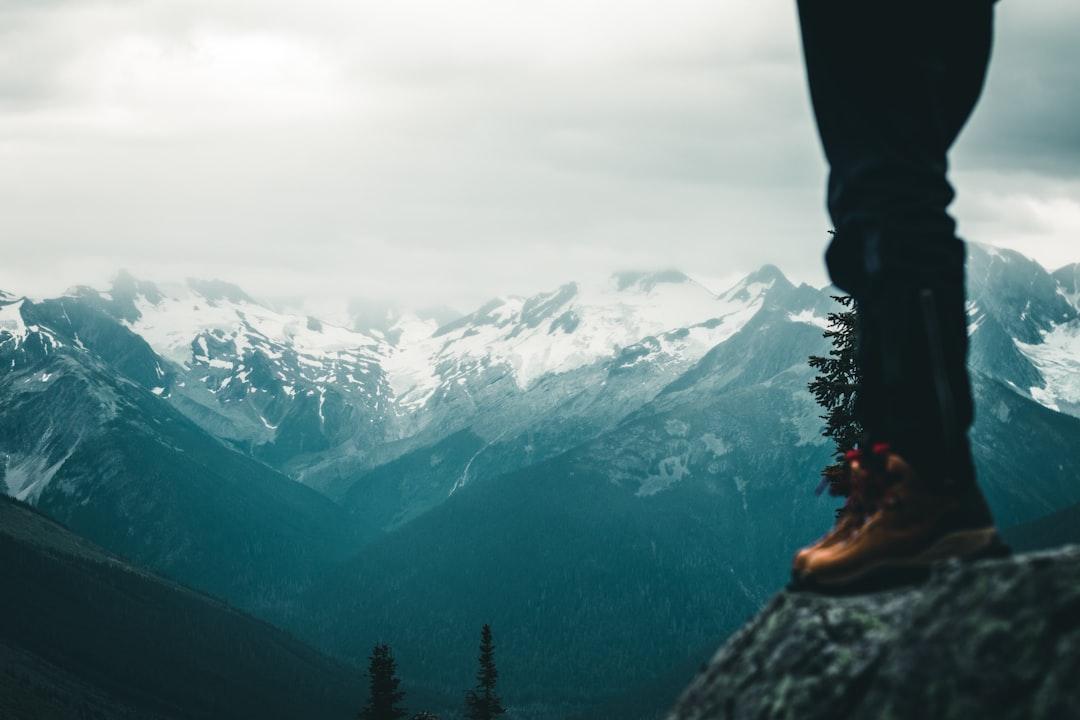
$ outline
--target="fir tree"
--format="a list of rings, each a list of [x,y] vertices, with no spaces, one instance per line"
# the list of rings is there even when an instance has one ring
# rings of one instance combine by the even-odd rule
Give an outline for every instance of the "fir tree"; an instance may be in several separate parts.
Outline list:
[[[835,461],[824,469],[823,474],[826,480],[837,477],[842,468],[844,454],[854,448],[863,432],[855,412],[855,395],[859,377],[856,354],[856,309],[852,296],[834,296],[833,299],[844,309],[827,314],[828,328],[822,335],[833,344],[828,356],[811,356],[808,364],[819,372],[807,387],[827,413],[821,416],[826,424],[822,434],[835,442]]]
[[[359,720],[399,720],[406,717],[407,712],[398,705],[406,694],[399,689],[400,681],[396,674],[396,664],[390,648],[387,644],[376,644],[369,659],[369,680],[370,696],[369,701],[358,716]]]
[[[475,689],[468,692],[466,696],[466,715],[469,720],[493,720],[506,712],[496,692],[495,687],[498,675],[494,660],[494,647],[490,625],[486,624],[482,628],[479,658],[479,666],[476,677],[477,685]]]

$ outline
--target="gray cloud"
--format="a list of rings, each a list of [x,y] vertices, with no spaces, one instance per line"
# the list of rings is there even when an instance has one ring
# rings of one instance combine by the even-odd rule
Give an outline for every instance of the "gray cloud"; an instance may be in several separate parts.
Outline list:
[[[76,282],[102,282],[121,265],[149,277],[211,276],[232,279],[260,296],[382,297],[415,304],[449,303],[466,308],[495,293],[536,291],[569,279],[624,269],[676,266],[703,277],[724,277],[773,261],[806,281],[825,282],[820,259],[828,223],[821,205],[824,172],[807,102],[792,4],[562,0],[531,4],[473,0],[444,5],[420,1],[297,4],[276,1],[0,3],[0,121],[0,287],[40,295]],[[1080,229],[1075,115],[1080,94],[1068,76],[1077,63],[1071,37],[1080,15],[1072,0],[1001,3],[998,47],[985,101],[957,150],[958,213],[967,236],[1034,252],[1049,265],[1069,257]]]
[[[1074,35],[1080,26],[1080,5],[1070,0],[1041,0],[1033,3],[1006,2],[999,5],[996,45],[985,97],[965,136],[958,156],[967,166],[995,172],[1027,171],[1063,177],[1077,177],[1080,160],[1080,85],[1076,80],[1076,69],[1080,64],[1080,52]]]

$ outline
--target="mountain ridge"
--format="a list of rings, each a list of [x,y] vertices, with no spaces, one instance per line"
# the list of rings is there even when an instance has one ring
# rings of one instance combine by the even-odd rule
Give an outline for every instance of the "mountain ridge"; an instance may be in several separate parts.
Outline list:
[[[245,615],[215,599],[129,565],[29,507],[0,496],[0,572],[5,590],[0,596],[0,714],[5,717],[64,718],[73,717],[183,719],[216,716],[286,718],[318,711],[320,717],[351,717],[363,692],[359,670],[336,663],[268,624]]]
[[[742,622],[781,582],[792,552],[829,525],[833,501],[812,494],[831,451],[807,384],[813,375],[806,356],[829,351],[822,332],[835,305],[826,290],[790,282],[777,267],[765,267],[716,294],[677,273],[617,275],[598,283],[572,283],[526,298],[496,301],[437,335],[438,323],[406,316],[386,331],[361,333],[293,311],[257,306],[227,287],[182,296],[127,280],[128,303],[98,292],[57,299],[0,303],[0,483],[9,491],[37,487],[36,505],[108,549],[288,627],[321,648],[359,664],[373,642],[390,639],[424,684],[448,692],[463,685],[476,623],[493,621],[508,651],[504,687],[521,717],[584,714],[619,705],[643,684],[676,692],[679,679],[664,669],[686,666],[705,647]],[[1078,320],[1060,280],[1020,256],[971,247],[972,374],[978,407],[972,438],[983,486],[1001,524],[1027,523],[1080,502],[1080,413],[1070,402],[1079,354],[1069,348]],[[581,623],[590,623],[597,643],[569,657],[563,671],[543,664]],[[489,609],[489,596],[512,601]],[[664,709],[641,707],[642,719]]]

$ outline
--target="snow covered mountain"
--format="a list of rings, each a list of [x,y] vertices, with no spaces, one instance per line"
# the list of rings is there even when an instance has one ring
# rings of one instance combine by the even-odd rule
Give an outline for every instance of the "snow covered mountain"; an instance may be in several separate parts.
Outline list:
[[[433,426],[439,436],[475,424],[475,416],[482,415],[480,434],[507,433],[507,421],[536,418],[542,410],[535,398],[546,395],[559,402],[580,385],[580,378],[603,372],[602,385],[609,373],[649,366],[657,384],[672,378],[741,327],[762,307],[766,297],[782,276],[767,269],[749,277],[719,297],[680,272],[617,274],[598,287],[567,283],[556,290],[528,298],[512,297],[493,300],[474,312],[399,350],[391,359],[391,375],[402,406],[414,411],[414,429],[419,432]],[[517,398],[529,396],[531,409],[521,407]],[[497,420],[487,412],[495,409]]]
[[[607,373],[647,372],[649,382],[622,383],[634,397],[622,397],[623,410],[580,407],[572,413],[587,423],[605,427],[627,413],[754,316],[776,284],[789,285],[778,270],[766,268],[718,297],[678,271],[618,274],[596,287],[569,283],[553,291],[528,298],[510,297],[493,300],[472,313],[440,326],[431,314],[397,313],[389,327],[357,330],[271,308],[225,282],[191,280],[182,285],[156,285],[121,273],[107,291],[78,287],[65,296],[64,303],[98,309],[143,339],[158,357],[144,362],[148,387],[211,434],[314,487],[332,492],[349,475],[379,466],[411,450],[468,429],[487,442],[528,427],[583,386],[597,380],[604,388]],[[24,335],[17,304],[10,304],[1,322],[15,335]]]
[[[10,495],[30,503],[113,552],[184,583],[225,597],[244,607],[261,610],[274,605],[282,587],[298,584],[347,548],[350,534],[344,513],[326,498],[231,448],[180,413],[157,391],[170,379],[167,363],[140,337],[106,313],[76,298],[35,301],[20,299],[0,305],[0,485]]]
[[[159,286],[121,273],[107,293],[80,287],[71,292],[71,300],[100,309],[146,341],[160,359],[154,391],[211,433],[286,471],[304,462],[304,458],[336,446],[348,445],[357,453],[393,438],[394,409],[382,362],[391,347],[379,337],[331,325],[315,318],[279,312],[253,300],[240,289],[222,282],[191,280],[180,286]]]
[[[414,410],[416,433],[401,444],[402,456],[376,468],[342,473],[345,483],[330,486],[365,526],[393,527],[429,509],[469,483],[542,461],[612,429],[690,368],[713,347],[736,333],[765,306],[784,304],[804,325],[822,324],[831,301],[813,288],[792,286],[776,268],[766,267],[717,296],[679,272],[613,276],[607,285],[587,289],[571,283],[556,291],[524,300],[514,298],[490,303],[475,313],[439,330],[415,347],[433,360],[424,399]]]
[[[596,286],[573,282],[529,298],[506,297],[443,323],[428,314],[378,312],[337,324],[256,300],[227,283],[196,281],[165,287],[121,275],[109,290],[78,289],[46,301],[0,295],[0,485],[114,552],[280,622],[324,648],[361,662],[373,642],[393,635],[395,651],[427,684],[448,690],[472,682],[454,654],[470,645],[477,620],[498,624],[509,691],[537,703],[633,690],[665,667],[673,667],[743,620],[781,581],[791,550],[827,526],[834,502],[811,492],[830,451],[806,384],[812,374],[805,358],[829,350],[821,332],[833,304],[827,290],[792,285],[776,267],[766,266],[717,295],[678,272],[619,274]],[[1048,272],[1018,253],[971,246],[969,289],[977,417],[972,436],[983,484],[1001,524],[1024,523],[1080,501],[1080,418],[1077,409],[1077,268]],[[545,659],[573,644],[585,628],[590,634],[580,653],[553,667]]]
[[[424,315],[366,305],[351,308],[353,329],[260,303],[235,286],[219,281],[191,280],[181,285],[155,285],[121,272],[108,291],[77,287],[61,300],[64,307],[97,309],[144,340],[150,351],[116,359],[152,391],[216,438],[334,497],[360,493],[353,504],[371,504],[357,479],[415,451],[447,444],[463,458],[454,474],[444,467],[418,512],[475,478],[540,461],[614,427],[680,377],[748,324],[764,308],[779,308],[793,321],[822,328],[831,305],[825,291],[791,285],[779,269],[767,265],[718,296],[679,271],[616,274],[599,284],[570,283],[533,297],[502,297],[440,326],[437,312]],[[972,245],[969,273],[973,368],[1054,410],[1080,416],[1080,296],[1077,265],[1049,273],[1017,252]],[[47,344],[57,331],[43,323],[28,331],[21,301],[7,294],[0,299],[0,329],[18,343],[31,334]]]
[[[520,389],[526,390],[544,375],[564,373],[609,357],[647,337],[663,337],[665,333],[686,328],[684,335],[667,339],[664,349],[670,357],[699,355],[731,334],[760,307],[762,294],[770,285],[761,281],[719,298],[683,274],[673,271],[649,274],[623,273],[611,277],[606,285],[589,287],[570,282],[556,290],[528,298],[515,297],[495,299],[469,315],[441,328],[420,343],[431,373],[401,387],[402,400],[419,406],[437,392],[484,367],[503,365]]]
[[[1052,274],[1033,261],[1014,251],[975,245],[970,248],[968,274],[972,364],[976,369],[1005,382],[1018,392],[1039,402],[1050,409],[1080,417],[1080,305],[1077,292],[1077,265],[1067,266]]]

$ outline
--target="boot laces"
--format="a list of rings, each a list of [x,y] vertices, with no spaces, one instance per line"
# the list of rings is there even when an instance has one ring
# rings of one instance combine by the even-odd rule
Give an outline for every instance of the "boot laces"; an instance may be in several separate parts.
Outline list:
[[[818,495],[827,488],[831,497],[846,497],[846,503],[836,510],[837,520],[846,514],[867,514],[883,499],[891,480],[885,470],[885,460],[890,451],[889,443],[877,442],[872,445],[868,453],[860,448],[849,450],[844,457],[844,463],[829,467],[823,473],[823,479],[817,490]],[[857,463],[861,471],[854,469]]]

